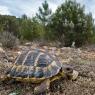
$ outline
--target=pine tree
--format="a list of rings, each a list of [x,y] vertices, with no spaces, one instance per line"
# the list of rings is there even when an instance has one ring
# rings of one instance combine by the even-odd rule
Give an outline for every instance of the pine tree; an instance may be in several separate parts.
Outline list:
[[[51,11],[52,12],[50,8],[49,10],[49,6],[47,2],[48,1],[44,1],[44,3],[42,3],[42,7],[39,7],[39,13],[36,13],[36,15],[40,23],[42,23],[45,27],[47,25],[50,19],[49,19],[51,15]]]
[[[84,6],[82,6],[78,3],[76,1],[66,0],[66,2],[61,5],[61,6],[57,8],[56,12],[53,14],[51,26],[53,30],[54,34],[57,40],[58,39],[62,44],[64,41],[66,47],[67,46],[71,46],[74,41],[75,43],[75,45],[79,47],[80,46],[88,42],[91,37],[92,37],[92,33],[90,32],[93,32],[93,19],[91,15],[92,14],[85,14],[84,10]]]

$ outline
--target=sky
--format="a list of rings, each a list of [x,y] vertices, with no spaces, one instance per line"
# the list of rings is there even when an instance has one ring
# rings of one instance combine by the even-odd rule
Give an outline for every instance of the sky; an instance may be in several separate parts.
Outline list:
[[[43,0],[0,0],[0,14],[5,15],[13,15],[19,17],[24,14],[25,14],[29,17],[31,17],[35,15],[36,12],[37,14],[39,6],[41,6],[41,4],[45,1]],[[87,13],[92,12],[92,15],[95,20],[95,0],[75,0],[78,2],[82,4],[80,5],[85,5],[85,12]],[[52,12],[55,12],[56,8],[66,0],[47,0],[48,3],[50,8],[52,9]]]

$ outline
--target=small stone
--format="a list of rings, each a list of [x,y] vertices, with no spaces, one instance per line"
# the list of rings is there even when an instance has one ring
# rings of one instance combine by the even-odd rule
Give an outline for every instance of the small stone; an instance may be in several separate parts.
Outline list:
[[[0,52],[4,53],[5,51],[4,52],[3,48],[0,47]]]
[[[31,46],[33,44],[31,42],[27,42],[26,44],[25,42],[25,46]]]
[[[17,93],[13,92],[13,93],[8,94],[10,95],[17,95]]]

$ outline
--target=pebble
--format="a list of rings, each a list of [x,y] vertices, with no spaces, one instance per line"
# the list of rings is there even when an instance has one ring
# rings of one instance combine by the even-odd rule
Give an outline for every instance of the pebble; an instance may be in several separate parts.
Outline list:
[[[14,93],[10,93],[9,95],[17,95],[19,93],[12,92]]]

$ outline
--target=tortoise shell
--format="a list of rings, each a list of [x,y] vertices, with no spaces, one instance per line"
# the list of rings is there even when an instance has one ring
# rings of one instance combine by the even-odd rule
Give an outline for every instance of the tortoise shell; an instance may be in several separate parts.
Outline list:
[[[61,68],[61,63],[57,60],[58,59],[54,57],[47,52],[40,50],[33,50],[35,49],[31,50],[24,51],[20,54],[18,55],[13,65],[11,66],[9,70],[7,70],[7,74],[14,78],[20,79],[24,80],[23,79],[34,81],[35,79],[35,81],[39,80],[39,82],[42,78],[42,80],[48,78],[49,78],[59,73],[59,72]]]

